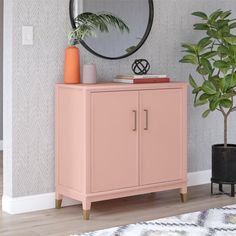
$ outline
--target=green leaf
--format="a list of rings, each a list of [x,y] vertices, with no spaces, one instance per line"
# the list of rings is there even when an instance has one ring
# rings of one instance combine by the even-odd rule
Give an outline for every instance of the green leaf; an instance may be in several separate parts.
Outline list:
[[[208,46],[212,43],[212,41],[210,37],[206,37],[202,39],[201,39],[198,44],[198,47],[201,49],[203,49]]]
[[[218,53],[215,51],[210,51],[212,52],[208,52],[201,55],[199,56],[203,57],[207,59],[209,59],[216,56]]]
[[[202,115],[203,118],[205,118],[210,114],[211,110],[209,109],[205,111]]]
[[[212,66],[210,62],[205,58],[201,58],[201,63],[206,71],[209,73],[207,74],[211,74],[212,72]]]
[[[210,29],[208,25],[204,23],[196,23],[198,24],[194,24],[194,30],[209,30]]]
[[[217,76],[213,76],[215,77],[208,78],[214,85],[216,89],[218,95],[219,92],[220,94],[220,83],[219,85],[220,81],[220,78],[217,78]]]
[[[198,94],[202,89],[203,88],[199,87],[197,88],[196,88],[192,90],[192,94]]]
[[[221,78],[219,82],[221,91],[224,92],[226,82],[225,78]]]
[[[228,55],[229,51],[229,50],[226,46],[222,45],[218,47],[217,52],[220,57],[226,57]]]
[[[205,20],[209,19],[208,18],[208,16],[203,12],[197,11],[199,12],[193,12],[192,15],[195,16],[199,17]]]
[[[201,75],[208,75],[208,71],[201,65],[197,67],[197,72]]]
[[[228,99],[234,97],[236,95],[236,91],[232,90],[229,91],[222,96],[224,98]]]
[[[219,82],[221,91],[224,93],[227,93],[225,92],[229,89],[231,82],[231,81],[230,77],[225,76],[227,77],[223,78],[221,78]]]
[[[220,101],[218,99],[210,101],[210,109],[211,111],[215,111],[216,109],[219,105]]]
[[[236,74],[234,74],[236,73],[232,74],[231,79],[230,87],[232,88],[236,86]]]
[[[236,56],[230,56],[229,58],[229,62],[232,67],[235,68],[236,68]]]
[[[236,28],[236,22],[235,22],[229,25],[230,30],[231,29],[232,29]]]
[[[204,105],[208,103],[208,100],[199,100],[199,99],[195,101],[194,105],[195,107]]]
[[[194,64],[194,65],[198,64],[198,60],[196,56],[194,55],[187,55],[183,57],[180,61],[182,63],[187,63]]]
[[[226,24],[225,22],[225,26],[223,28],[222,26],[220,30],[219,31],[219,32],[222,37],[226,37],[230,35],[230,29],[227,22]]]
[[[198,86],[193,78],[191,74],[189,76],[189,82],[192,87],[196,89],[198,88]]]
[[[230,76],[226,76],[225,79],[226,83],[225,84],[224,93],[226,93],[230,87],[231,81],[231,80]]]
[[[229,48],[228,53],[235,61],[236,55],[236,45],[230,45],[228,46]]]
[[[236,36],[231,36],[229,37],[224,37],[224,39],[227,43],[232,44],[236,43]]]
[[[218,84],[220,80],[220,79],[218,75],[214,75],[216,76],[209,76],[208,80],[209,79],[212,83],[213,81],[213,83],[215,86],[216,88]]]
[[[220,9],[212,13],[209,17],[209,23],[213,24],[217,19],[218,17],[219,19],[219,16],[224,12],[220,10]]]
[[[228,28],[229,20],[226,20],[222,19],[224,20],[219,20],[216,22],[218,30],[219,29]]]
[[[196,54],[198,51],[198,46],[195,44],[188,43],[184,43],[183,45],[182,43],[182,47],[187,49],[190,53],[192,53]]]
[[[222,60],[218,60],[220,61],[215,61],[213,65],[214,65],[214,67],[221,69],[226,69],[230,67],[227,62],[226,62]]]
[[[207,31],[207,35],[213,38],[219,39],[219,36],[218,31],[211,29]]]
[[[232,105],[232,101],[228,99],[224,99],[220,101],[220,105],[225,108],[230,108]]]
[[[212,95],[211,95],[204,93],[199,97],[199,100],[205,100],[209,99]]]
[[[203,83],[202,90],[207,94],[212,95],[217,93],[216,88],[212,82],[210,81],[206,81]]]
[[[220,16],[221,19],[225,19],[226,18],[232,14],[231,10],[223,12]]]
[[[227,74],[230,68],[223,68],[225,69],[220,69],[220,70],[225,76]]]

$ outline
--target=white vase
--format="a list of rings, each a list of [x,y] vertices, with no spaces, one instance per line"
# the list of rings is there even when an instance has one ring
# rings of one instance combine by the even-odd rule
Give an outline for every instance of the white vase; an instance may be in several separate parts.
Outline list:
[[[85,64],[83,67],[83,84],[95,84],[97,80],[97,74],[96,65],[94,64]]]

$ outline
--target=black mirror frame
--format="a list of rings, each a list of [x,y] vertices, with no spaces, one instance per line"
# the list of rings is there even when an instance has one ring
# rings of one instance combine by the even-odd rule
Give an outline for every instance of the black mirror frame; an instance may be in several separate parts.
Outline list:
[[[81,43],[83,46],[85,48],[91,53],[101,58],[111,60],[117,60],[125,58],[130,56],[139,50],[143,45],[147,39],[151,31],[153,23],[154,17],[154,5],[153,0],[148,0],[149,4],[149,16],[148,25],[144,35],[142,39],[134,51],[130,53],[128,53],[122,56],[116,57],[108,57],[100,54],[96,52],[92,49],[83,41],[81,41]],[[73,11],[74,4],[74,0],[70,0],[69,7],[69,12],[71,24],[73,29],[76,29],[76,24],[75,26]]]

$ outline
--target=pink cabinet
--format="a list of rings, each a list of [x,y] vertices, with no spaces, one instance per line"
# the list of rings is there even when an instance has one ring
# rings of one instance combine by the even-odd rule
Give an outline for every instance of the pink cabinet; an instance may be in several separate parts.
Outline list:
[[[140,132],[141,130],[140,141],[140,172],[141,184],[144,185],[158,183],[183,179],[185,173],[183,171],[183,126],[183,91],[180,89],[170,89],[168,90],[160,90],[144,91],[140,92],[140,101],[141,123]]]
[[[122,197],[174,189],[180,189],[182,201],[186,201],[187,188],[186,184],[187,148],[186,141],[187,121],[186,102],[187,86],[183,83],[147,84],[132,85],[112,84],[82,85],[56,85],[56,206],[60,209],[63,196],[82,201],[84,218],[88,219],[92,202]]]
[[[133,187],[137,187],[139,184],[139,169],[138,146],[138,133],[134,126],[137,118],[135,113],[138,109],[138,92],[134,91],[123,92],[109,92],[93,93],[91,96],[91,153],[91,192],[101,192]]]

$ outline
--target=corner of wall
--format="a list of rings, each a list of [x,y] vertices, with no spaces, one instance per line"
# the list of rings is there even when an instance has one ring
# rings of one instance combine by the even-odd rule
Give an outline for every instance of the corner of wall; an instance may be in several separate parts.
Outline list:
[[[3,29],[4,35],[3,42],[4,46],[3,53],[3,117],[4,131],[3,135],[4,143],[4,155],[3,159],[4,165],[3,176],[4,174],[3,190],[4,194],[8,196],[12,196],[12,113],[12,63],[13,65],[12,58],[12,40],[13,36],[12,32],[13,22],[13,0],[4,0],[4,25]]]

